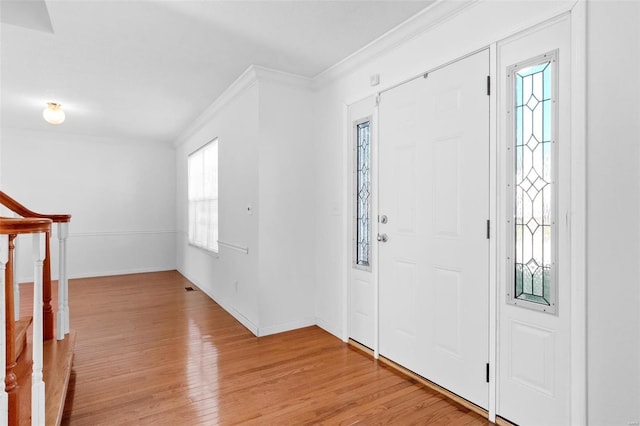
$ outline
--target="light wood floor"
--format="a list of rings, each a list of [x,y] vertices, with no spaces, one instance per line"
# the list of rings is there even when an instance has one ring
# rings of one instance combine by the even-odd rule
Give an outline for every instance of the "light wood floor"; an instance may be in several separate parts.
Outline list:
[[[184,287],[193,285],[176,272],[154,273],[75,280],[70,281],[71,325],[77,332],[76,352],[70,388],[64,413],[63,425],[124,425],[305,424],[415,424],[470,425],[491,424],[486,420],[413,381],[398,374],[317,327],[313,327],[261,338],[255,337],[201,291],[186,292]]]

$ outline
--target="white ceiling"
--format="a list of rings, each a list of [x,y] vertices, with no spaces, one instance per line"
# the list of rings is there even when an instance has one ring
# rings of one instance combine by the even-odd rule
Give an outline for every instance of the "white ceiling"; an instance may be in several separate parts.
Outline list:
[[[251,64],[259,65],[309,77],[315,76],[412,16],[434,0],[339,1],[305,0],[290,1],[142,0],[135,1],[97,0],[72,1],[66,0],[2,0],[1,39],[1,126],[102,136],[130,140],[171,142]],[[60,102],[67,113],[67,121],[55,128],[43,121],[41,113],[48,101]],[[49,26],[43,10],[45,3],[50,19]]]

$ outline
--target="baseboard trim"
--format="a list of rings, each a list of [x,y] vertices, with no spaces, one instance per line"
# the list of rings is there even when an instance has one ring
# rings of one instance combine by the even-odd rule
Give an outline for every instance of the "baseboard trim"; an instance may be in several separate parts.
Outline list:
[[[517,426],[517,424],[510,422],[510,421],[499,416],[496,416],[496,419],[495,424],[499,426]]]
[[[440,386],[387,358],[379,356],[378,361],[384,364],[400,374],[416,381],[424,386],[433,390],[464,407],[488,419],[489,415],[488,411],[481,407]],[[373,358],[373,351],[366,347],[350,339],[349,340],[349,344],[369,355]],[[508,422],[502,424],[505,426],[515,426]]]
[[[135,274],[172,271],[176,269],[175,265],[163,266],[143,268],[128,269],[111,271],[90,272],[69,274],[68,278],[69,280],[73,279],[96,278],[108,276],[126,275]],[[18,277],[19,284],[33,283],[33,276],[28,277]],[[58,281],[58,276],[51,276],[52,281]]]
[[[343,340],[341,336],[342,335],[341,331],[334,329],[334,327],[330,326],[328,322],[320,318],[316,317],[315,320],[315,325],[316,325],[334,336],[342,341]]]
[[[374,358],[374,351],[368,347],[350,338],[349,338],[347,343],[353,348],[366,354],[373,358]]]
[[[303,319],[289,322],[281,324],[274,325],[266,327],[259,327],[258,332],[258,336],[261,337],[302,328],[311,326],[316,325],[315,318],[305,318]]]
[[[178,274],[179,273],[192,283],[200,290],[219,305],[227,312],[231,315],[246,328],[253,334],[257,337],[259,336],[259,329],[257,325],[247,318],[234,308],[228,304],[221,298],[217,296],[214,292],[202,286],[194,279],[186,274],[182,270],[177,269]]]

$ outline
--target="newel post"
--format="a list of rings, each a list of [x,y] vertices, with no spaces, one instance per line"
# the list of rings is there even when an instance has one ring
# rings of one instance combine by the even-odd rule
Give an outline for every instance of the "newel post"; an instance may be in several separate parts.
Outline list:
[[[33,322],[33,361],[32,384],[32,402],[31,407],[32,425],[37,426],[45,425],[45,384],[43,381],[43,308],[42,302],[43,290],[43,266],[46,250],[45,251],[47,233],[40,232],[33,234],[33,251],[34,273]]]
[[[8,261],[8,247],[9,243],[7,235],[0,235],[0,284],[2,288],[0,292],[0,339],[4,344],[6,341],[6,313],[5,292],[4,290],[6,283],[5,275],[6,265]],[[8,424],[8,395],[4,387],[5,379],[6,352],[4,349],[0,351],[0,382],[3,386],[0,386],[0,424]]]
[[[68,236],[68,222],[62,222],[58,224],[59,255],[58,297],[57,328],[57,340],[63,340],[70,330],[69,317],[68,285],[67,268],[67,248],[66,243]]]

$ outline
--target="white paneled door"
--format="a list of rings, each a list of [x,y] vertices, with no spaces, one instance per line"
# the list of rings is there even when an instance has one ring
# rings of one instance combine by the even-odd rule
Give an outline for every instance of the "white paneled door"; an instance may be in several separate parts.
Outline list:
[[[517,424],[546,425],[571,425],[570,371],[571,367],[571,311],[569,235],[570,189],[570,75],[571,23],[569,15],[554,22],[550,22],[498,44],[498,71],[499,117],[506,117],[500,128],[500,150],[503,156],[505,175],[501,187],[505,232],[508,242],[501,252],[501,275],[498,305],[498,383],[497,414]]]
[[[486,379],[486,364],[488,360],[489,296],[489,241],[487,237],[487,221],[489,217],[489,98],[487,91],[487,76],[489,72],[489,51],[482,51],[381,94],[379,108],[379,214],[386,216],[386,223],[379,223],[379,353],[481,407],[488,408],[488,385]]]

